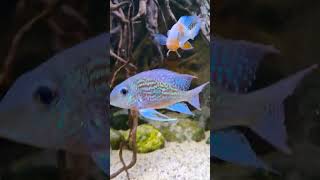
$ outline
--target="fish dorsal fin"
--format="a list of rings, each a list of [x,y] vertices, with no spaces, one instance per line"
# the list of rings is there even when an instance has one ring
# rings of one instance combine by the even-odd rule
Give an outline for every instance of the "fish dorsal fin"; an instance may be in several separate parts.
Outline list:
[[[151,79],[165,83],[172,85],[172,86],[177,88],[177,89],[185,91],[188,90],[191,84],[192,79],[197,77],[191,75],[185,74],[181,74],[164,69],[155,69],[147,71],[138,74],[133,78],[146,78]]]
[[[187,30],[191,30],[198,22],[198,18],[200,17],[194,16],[181,16],[178,21],[179,23],[183,24],[186,28]]]

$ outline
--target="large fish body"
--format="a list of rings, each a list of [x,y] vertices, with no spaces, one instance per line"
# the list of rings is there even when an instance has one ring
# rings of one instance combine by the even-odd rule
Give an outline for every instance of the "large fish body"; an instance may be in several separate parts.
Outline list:
[[[206,83],[192,90],[188,90],[190,86],[191,80],[195,77],[190,75],[184,74],[179,74],[168,70],[162,69],[155,69],[153,70],[145,71],[135,75],[129,78],[118,85],[113,89],[110,95],[110,104],[114,106],[126,109],[130,109],[139,110],[144,115],[143,111],[153,109],[151,110],[158,109],[167,108],[178,103],[178,107],[177,108],[183,111],[183,109],[189,111],[188,107],[182,102],[189,102],[193,106],[198,109],[200,109],[199,94],[202,90],[208,83]]]
[[[25,73],[16,80],[0,102],[0,115],[1,119],[0,130],[0,136],[15,141],[44,148],[55,149],[60,149],[75,153],[90,154],[103,169],[107,174],[107,161],[103,165],[98,158],[105,158],[109,149],[107,115],[108,103],[106,103],[106,94],[108,94],[108,87],[106,83],[108,63],[106,50],[109,39],[109,34],[102,34],[64,51],[54,56],[33,70]]]
[[[211,87],[212,111],[212,125],[211,123],[212,132],[211,136],[213,144],[212,155],[221,159],[244,165],[251,165],[270,170],[264,163],[258,159],[251,149],[249,143],[241,133],[232,128],[236,126],[244,126],[249,128],[276,148],[286,153],[290,153],[291,151],[287,144],[287,138],[286,129],[284,123],[285,119],[283,101],[290,95],[291,95],[298,84],[305,76],[313,71],[318,65],[314,65],[300,71],[268,87],[248,93],[248,89],[251,85],[255,78],[255,73],[260,62],[267,53],[278,53],[278,51],[270,46],[252,43],[244,41],[236,41],[219,39],[215,39],[211,44],[211,50],[212,54],[211,61],[211,70],[212,80]],[[234,148],[239,149],[239,152],[229,152],[225,150]]]
[[[167,31],[167,37],[161,34],[155,34],[154,38],[159,44],[164,45],[168,48],[167,56],[168,56],[170,52],[176,52],[179,57],[180,57],[180,53],[179,55],[178,50],[180,48],[184,50],[189,50],[194,48],[188,40],[192,39],[192,40],[196,37],[200,30],[202,21],[200,17],[198,16],[183,16],[181,17],[180,17],[176,24],[173,25],[171,29]]]
[[[213,125],[212,127],[214,131],[216,130],[223,129],[234,126],[245,126],[250,128],[255,132],[274,146],[286,153],[290,153],[290,149],[286,143],[287,139],[286,130],[284,123],[285,120],[283,102],[288,96],[292,94],[295,88],[302,78],[314,70],[317,66],[315,65],[301,71],[266,88],[246,94],[240,94],[228,92],[220,87],[213,87],[212,96],[214,100],[213,105]]]

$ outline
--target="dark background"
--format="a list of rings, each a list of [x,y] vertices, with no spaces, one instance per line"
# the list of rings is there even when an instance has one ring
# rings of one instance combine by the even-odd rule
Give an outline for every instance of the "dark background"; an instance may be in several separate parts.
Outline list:
[[[272,45],[280,50],[280,56],[266,57],[257,72],[257,78],[251,90],[262,88],[309,66],[316,63],[320,63],[319,45],[320,35],[320,26],[319,22],[320,14],[320,2],[313,0],[306,1],[300,0],[284,0],[280,1],[274,0],[244,0],[240,1],[234,0],[215,0],[211,2],[212,16],[211,33],[215,36],[236,40],[245,40],[253,42]],[[319,160],[320,152],[320,70],[318,69],[311,74],[305,77],[296,89],[293,95],[286,99],[285,103],[286,125],[289,137],[289,145],[293,151],[293,155],[286,155],[276,151],[269,145],[250,131],[246,129],[243,130],[250,141],[253,145],[255,151],[271,165],[282,173],[282,177],[266,173],[259,172],[253,169],[229,165],[224,163],[215,165],[212,174],[213,177],[226,174],[230,177],[223,179],[257,179],[261,180],[266,179],[283,179],[288,180],[295,179],[299,180],[320,179],[320,164]]]
[[[22,39],[18,44],[13,62],[8,69],[4,69],[3,65],[8,55],[10,45],[13,39],[21,27],[43,11],[47,6],[46,2],[54,2],[51,0],[47,1],[43,0],[30,1],[26,0],[2,0],[0,7],[0,19],[1,23],[0,36],[0,76],[5,76],[5,81],[0,81],[0,95],[3,96],[17,77],[27,71],[32,69],[52,56],[57,52],[74,45],[92,36],[108,30],[106,20],[106,14],[108,14],[106,10],[108,3],[102,0],[97,0],[93,1],[87,0],[65,0],[58,9],[55,10],[50,17],[45,18],[33,25],[31,29],[24,34]],[[5,139],[0,139],[0,180],[23,179],[58,179],[63,175],[57,166],[51,161],[59,160],[57,154],[53,152],[42,155],[44,150],[29,146],[15,143]],[[1,125],[1,116],[0,118],[0,127]]]

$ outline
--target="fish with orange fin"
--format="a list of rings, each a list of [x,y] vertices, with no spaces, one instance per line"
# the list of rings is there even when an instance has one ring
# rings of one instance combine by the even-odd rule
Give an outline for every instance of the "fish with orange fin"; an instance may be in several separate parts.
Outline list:
[[[200,30],[201,24],[202,21],[200,17],[195,15],[193,16],[184,16],[180,17],[177,23],[173,25],[171,29],[167,32],[167,38],[165,35],[159,34],[155,34],[154,36],[154,40],[160,44],[162,45],[166,45],[168,49],[167,55],[168,57],[170,52],[174,52],[180,57],[182,56],[178,53],[178,49],[180,48],[184,50],[190,50],[194,48],[188,40],[194,40],[194,39],[198,34]]]

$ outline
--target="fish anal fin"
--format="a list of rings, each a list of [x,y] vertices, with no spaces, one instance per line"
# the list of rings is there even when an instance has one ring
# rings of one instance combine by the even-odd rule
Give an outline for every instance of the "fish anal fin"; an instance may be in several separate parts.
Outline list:
[[[185,42],[181,48],[181,49],[185,50],[189,50],[193,49],[193,47],[189,41],[188,41],[186,42]]]
[[[172,118],[171,118],[153,109],[140,109],[139,112],[141,116],[147,119],[156,121],[165,122],[171,121],[175,121],[178,119]]]
[[[193,114],[185,103],[181,102],[182,103],[177,103],[169,106],[165,109],[167,109],[181,113],[190,115],[194,115]]]

